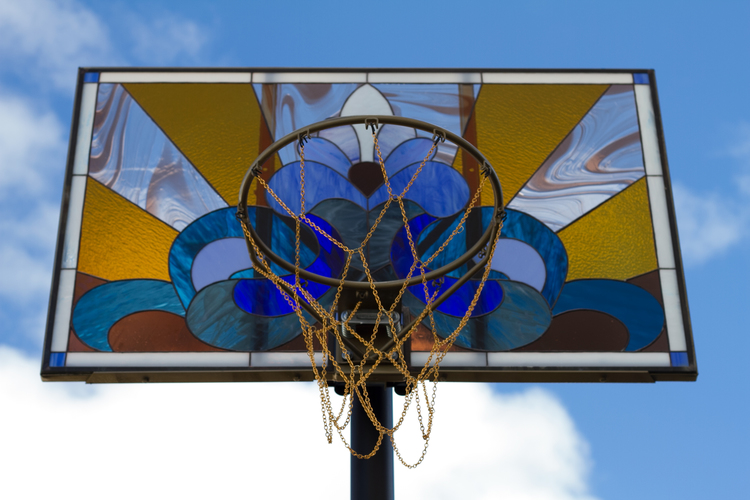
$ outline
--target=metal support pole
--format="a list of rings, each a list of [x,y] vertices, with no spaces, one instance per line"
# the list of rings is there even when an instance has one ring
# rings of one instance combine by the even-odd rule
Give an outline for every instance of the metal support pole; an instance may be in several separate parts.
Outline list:
[[[394,461],[392,445],[388,436],[384,436],[380,449],[372,458],[365,460],[351,456],[350,472],[351,476],[350,496],[351,500],[394,500]],[[355,396],[353,406],[351,426],[351,440],[352,446],[357,452],[366,454],[372,449],[377,441],[378,433],[365,412],[357,398]],[[374,414],[384,427],[392,428],[392,389],[384,384],[367,385],[367,389]]]

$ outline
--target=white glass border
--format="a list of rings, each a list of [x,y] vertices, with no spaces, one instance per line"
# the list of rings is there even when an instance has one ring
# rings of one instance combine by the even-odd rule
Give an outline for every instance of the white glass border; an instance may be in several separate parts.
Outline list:
[[[676,269],[661,269],[659,273],[660,277],[665,311],[667,331],[670,349],[672,351],[687,351],[687,347],[678,282]]]
[[[538,73],[533,72],[523,73],[502,73],[486,72],[482,74],[482,83],[489,84],[633,84],[633,78],[631,73]]]
[[[252,352],[250,355],[250,367],[275,367],[311,368],[309,356],[307,352]],[[315,361],[318,366],[322,365],[323,354],[317,351],[314,355]]]
[[[640,132],[646,172],[647,175],[663,175],[660,151],[654,111],[651,96],[651,89],[649,85],[643,85],[639,84],[634,86]]]
[[[599,353],[583,352],[564,352],[546,353],[524,352],[489,352],[488,357],[488,367],[525,367],[530,368],[583,367],[617,367],[624,368],[667,367],[671,366],[670,353],[650,352],[603,352]]]
[[[251,72],[101,72],[99,80],[100,83],[251,83]]]
[[[453,367],[487,367],[487,353],[483,352],[448,352],[439,365],[444,368]],[[411,352],[411,366],[423,366],[427,363],[430,353],[428,352]],[[434,365],[434,359],[430,366]]]
[[[449,83],[462,84],[482,84],[482,76],[480,73],[462,72],[400,72],[396,73],[386,72],[372,72],[368,74],[368,83]]]
[[[76,267],[79,250],[83,210],[87,181],[87,176],[83,175],[74,175],[71,180],[71,187],[69,197],[67,217],[64,240],[62,262],[61,269],[71,269]]]
[[[257,72],[252,74],[252,83],[268,84],[283,83],[367,83],[367,73],[363,72],[345,72],[341,73],[311,72]]]
[[[198,353],[184,352],[144,353],[83,352],[68,352],[66,360],[66,366],[71,367],[152,367],[156,368],[169,367],[249,367],[249,353],[215,352],[202,352]]]
[[[67,351],[70,331],[70,326],[72,311],[72,305],[75,285],[76,271],[69,269],[63,269],[60,273],[55,307],[51,346],[51,352],[63,352]]]
[[[86,175],[88,172],[90,150],[95,111],[98,87],[97,83],[84,83],[80,103],[78,129],[76,139],[75,153],[73,167],[73,175]]]
[[[658,265],[661,268],[675,269],[675,261],[670,220],[668,213],[666,188],[663,176],[647,176],[648,191],[656,246]]]

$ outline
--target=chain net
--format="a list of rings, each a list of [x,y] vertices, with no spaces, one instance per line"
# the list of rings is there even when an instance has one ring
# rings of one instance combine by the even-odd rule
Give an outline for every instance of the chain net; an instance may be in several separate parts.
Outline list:
[[[479,186],[456,227],[436,251],[425,260],[420,259],[404,205],[405,197],[437,147],[438,139],[434,140],[432,146],[400,194],[394,195],[384,164],[374,126],[372,137],[388,198],[370,230],[357,248],[350,248],[314,223],[306,214],[305,197],[304,136],[299,141],[300,163],[300,214],[294,213],[259,175],[257,181],[295,222],[295,279],[292,287],[272,270],[269,259],[263,256],[244,221],[240,220],[243,231],[257,258],[256,272],[273,282],[286,301],[297,314],[320,396],[324,431],[329,444],[335,431],[351,454],[363,460],[375,455],[387,436],[399,461],[408,468],[415,468],[424,461],[433,427],[440,364],[471,316],[489,275],[490,265],[502,227],[502,220],[489,246],[489,256],[473,299],[456,328],[441,339],[433,316],[434,302],[439,293],[439,287],[429,294],[425,270],[463,228],[468,217],[480,198],[488,175],[483,175]],[[388,306],[382,302],[367,263],[365,248],[393,202],[399,206],[413,262],[393,303]],[[330,308],[323,307],[306,289],[300,275],[300,232],[303,223],[343,251],[346,256],[342,277]],[[340,318],[336,313],[349,267],[355,254],[360,257],[370,289],[377,305],[377,313],[369,339],[348,324],[361,305],[361,300],[345,318]],[[397,423],[391,428],[384,427],[376,416],[368,396],[366,382],[383,362],[392,364],[404,378],[406,388],[403,408]],[[416,273],[420,275],[427,303],[409,330],[393,337],[392,345],[382,350],[377,347],[375,342],[381,322],[386,322],[391,332],[398,332],[394,312],[407,288],[407,283]],[[360,403],[379,435],[374,448],[365,454],[354,450],[343,433],[351,420],[355,396]],[[416,375],[411,372],[403,356],[404,346],[425,318],[429,321],[433,337],[433,344],[426,363]],[[404,422],[411,407],[415,407],[423,442],[421,456],[411,464],[405,460],[396,444],[395,435]],[[329,366],[344,384],[344,396],[340,407],[336,410],[330,396],[328,382]],[[343,330],[365,347],[361,360],[355,361],[349,351],[350,342],[342,334]],[[331,334],[347,364],[341,364],[327,342]],[[311,307],[318,319],[318,323],[311,323],[304,315],[303,300]],[[322,348],[322,361],[316,363],[314,345],[315,339]]]

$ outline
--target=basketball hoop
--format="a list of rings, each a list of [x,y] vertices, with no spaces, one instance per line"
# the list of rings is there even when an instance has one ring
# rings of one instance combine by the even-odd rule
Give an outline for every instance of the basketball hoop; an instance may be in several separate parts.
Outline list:
[[[409,118],[389,116],[350,116],[323,121],[298,130],[275,142],[262,152],[245,174],[240,191],[237,216],[243,230],[254,269],[273,283],[298,316],[313,370],[320,391],[326,437],[330,443],[335,429],[352,454],[359,458],[371,458],[378,450],[384,436],[388,436],[399,459],[405,466],[413,468],[423,461],[431,433],[440,363],[469,319],[485,284],[505,216],[501,186],[495,170],[477,148],[464,139],[440,127]],[[379,215],[358,248],[350,248],[320,227],[305,211],[305,143],[316,133],[326,129],[356,125],[371,128],[375,151],[388,197]],[[455,228],[432,255],[423,260],[419,257],[404,204],[404,198],[441,142],[449,141],[473,156],[481,167],[481,182]],[[365,248],[392,203],[398,204],[413,261],[405,278],[376,282],[369,269]],[[394,194],[377,139],[379,125],[395,125],[432,133],[433,145],[400,194]],[[253,180],[257,180],[295,224],[295,263],[288,262],[273,252],[257,233],[248,216],[248,197]],[[403,377],[406,388],[404,409],[398,423],[392,428],[383,427],[375,416],[367,394],[366,383],[382,363],[390,363]],[[262,166],[280,150],[297,142],[300,159],[300,213],[293,212],[261,176]],[[494,195],[494,212],[482,236],[457,259],[432,271],[428,267],[458,233],[463,231],[470,212],[476,205],[488,180]],[[300,233],[303,223],[339,249],[347,257],[340,278],[320,275],[302,268],[300,264]],[[473,298],[457,328],[438,338],[432,312],[476,275],[481,273],[481,278]],[[352,449],[342,434],[350,420],[355,394],[379,434],[375,447],[366,455]],[[394,434],[402,424],[412,402],[416,404],[424,445],[422,454],[416,463],[406,464],[395,444]],[[429,320],[435,338],[427,362],[417,375],[413,374],[405,359],[404,344],[425,318]],[[427,306],[405,326],[401,300],[408,287],[422,284]],[[336,288],[331,307],[325,307],[305,289],[308,281]],[[333,368],[330,379],[344,382],[344,401],[340,411],[334,412],[328,390],[328,365]],[[430,291],[428,285],[476,258],[476,262],[446,290],[441,291],[439,286]],[[366,279],[359,281],[348,278],[354,256],[361,259]],[[271,262],[294,275],[294,283],[286,282],[272,269]],[[322,346],[322,362],[315,361],[314,340]],[[427,412],[427,425],[422,420],[422,398]],[[432,394],[427,391],[426,381],[433,381]],[[362,333],[370,328],[372,332],[368,340]],[[341,423],[347,403],[349,410]],[[313,318],[312,323],[304,313]]]

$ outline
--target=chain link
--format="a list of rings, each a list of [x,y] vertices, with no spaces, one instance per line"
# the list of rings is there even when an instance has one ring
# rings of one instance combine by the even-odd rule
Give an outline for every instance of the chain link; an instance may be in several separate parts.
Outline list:
[[[408,468],[415,468],[424,461],[433,427],[440,364],[471,316],[489,275],[490,265],[502,227],[501,221],[489,250],[489,258],[476,292],[457,328],[441,341],[438,336],[433,314],[434,302],[439,294],[439,287],[429,294],[426,268],[465,227],[466,220],[479,200],[487,178],[483,178],[470,203],[452,233],[427,260],[422,261],[418,254],[403,200],[437,147],[436,140],[401,193],[394,197],[374,128],[372,134],[374,145],[388,197],[381,211],[359,247],[351,249],[319,227],[305,214],[305,167],[304,140],[299,140],[300,160],[300,214],[295,214],[270,187],[264,179],[256,177],[260,184],[295,222],[295,279],[292,287],[273,271],[267,258],[263,256],[246,225],[244,218],[240,220],[243,232],[259,262],[258,273],[271,281],[297,315],[315,379],[319,389],[324,430],[327,441],[331,444],[334,429],[351,454],[361,459],[372,458],[380,448],[384,437],[388,437],[400,462]],[[397,293],[394,302],[386,309],[383,305],[363,251],[394,200],[399,208],[413,260],[404,283]],[[327,310],[307,291],[300,276],[300,255],[301,227],[303,223],[343,251],[346,259],[331,307]],[[335,315],[354,254],[359,256],[378,310],[370,339],[365,338],[348,324],[360,306],[360,301],[343,321]],[[384,427],[376,417],[366,387],[367,381],[383,360],[388,360],[405,379],[406,393],[403,410],[397,423],[391,428]],[[375,344],[378,328],[384,314],[392,333],[397,331],[392,313],[400,302],[410,280],[415,272],[419,273],[427,304],[417,317],[412,327],[401,336],[394,335],[393,346],[382,352]],[[355,396],[380,436],[372,450],[364,454],[353,449],[343,434],[351,419]],[[425,318],[429,320],[433,335],[433,345],[426,363],[416,377],[411,373],[403,355],[403,347]],[[424,443],[420,457],[413,463],[407,463],[395,443],[395,432],[403,425],[411,405],[416,406],[417,418]],[[344,380],[344,398],[339,412],[334,411],[328,387],[328,364],[334,369],[334,379]],[[355,363],[350,354],[342,330],[366,347],[360,363]],[[310,306],[321,321],[318,329],[307,320],[301,304],[301,299]],[[328,345],[328,338],[332,334],[349,370],[344,369]],[[320,364],[315,360],[315,339],[322,348]],[[427,381],[432,384],[432,391],[428,394]],[[368,369],[367,361],[374,356],[374,360]],[[426,410],[426,424],[423,414]]]

